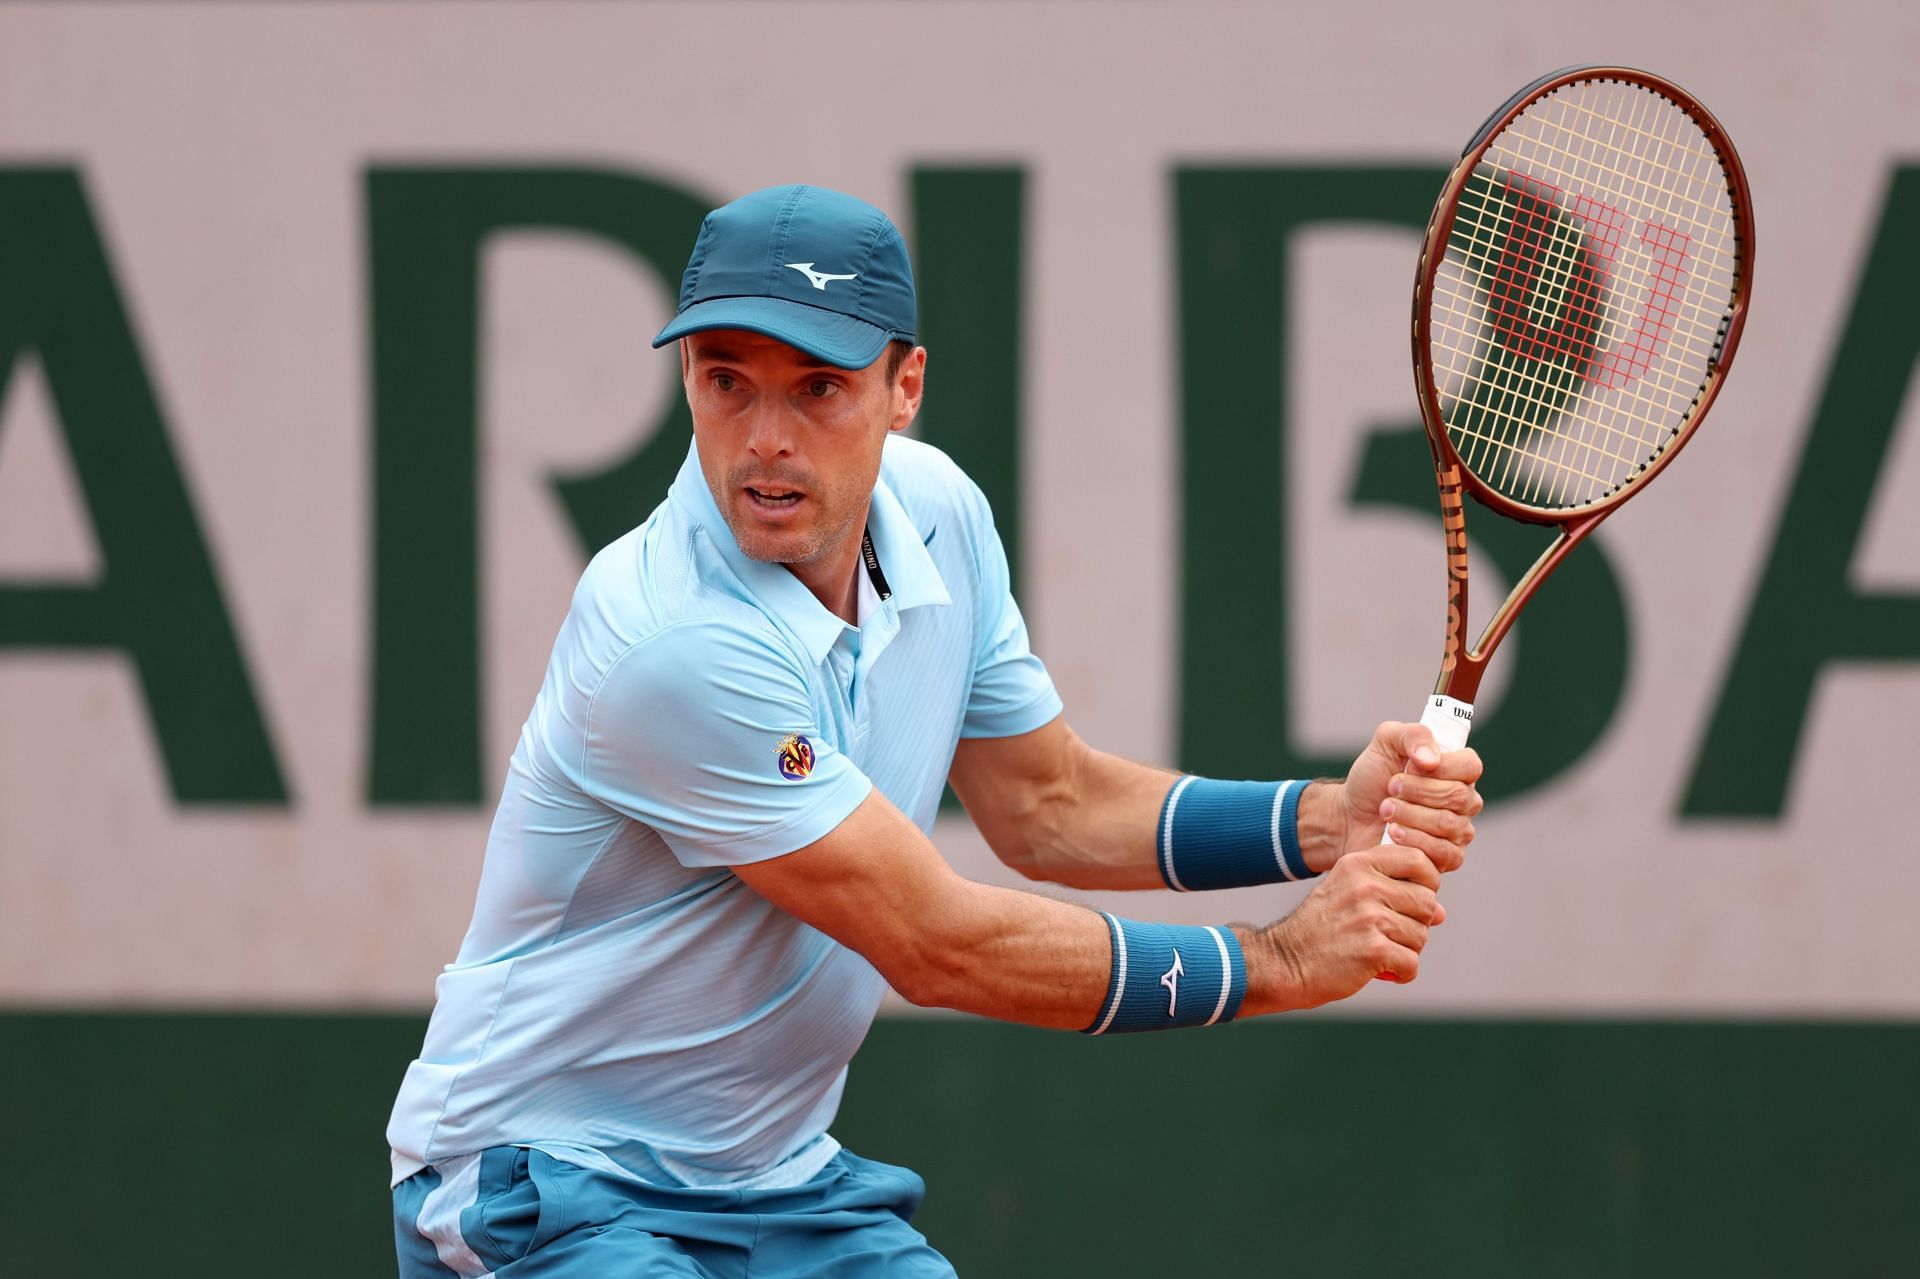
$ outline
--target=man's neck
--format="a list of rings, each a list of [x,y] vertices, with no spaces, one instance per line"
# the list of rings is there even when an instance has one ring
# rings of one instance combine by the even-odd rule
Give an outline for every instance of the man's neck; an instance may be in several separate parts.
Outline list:
[[[827,610],[850,625],[858,625],[858,574],[861,566],[860,543],[850,540],[848,546],[830,556],[805,564],[790,564],[784,565],[821,603]]]
[[[862,542],[867,535],[871,501],[860,510],[858,519],[849,523],[839,546],[831,553],[805,563],[788,563],[784,566],[814,595],[827,610],[849,625],[858,627],[858,572],[862,570]]]

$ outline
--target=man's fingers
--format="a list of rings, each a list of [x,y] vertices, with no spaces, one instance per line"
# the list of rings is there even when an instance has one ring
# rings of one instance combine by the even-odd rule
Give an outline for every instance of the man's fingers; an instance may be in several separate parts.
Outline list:
[[[1389,945],[1377,961],[1376,977],[1400,984],[1410,983],[1417,978],[1420,960],[1417,953],[1403,946]]]
[[[1362,853],[1349,855],[1350,858],[1361,858],[1363,864],[1389,879],[1414,882],[1435,891],[1440,888],[1440,872],[1427,852],[1417,846],[1390,844]],[[1390,828],[1389,834],[1400,828]]]
[[[1477,782],[1483,773],[1483,763],[1475,750],[1469,746],[1458,750],[1446,752],[1438,757],[1432,766],[1421,766],[1418,771],[1425,775],[1448,780],[1470,783]]]
[[[1404,984],[1417,978],[1420,954],[1428,941],[1430,929],[1444,919],[1444,910],[1431,890],[1412,883],[1394,881],[1387,895],[1386,905],[1391,908],[1377,916],[1375,944],[1370,959],[1378,978]]]
[[[1404,913],[1389,910],[1380,917],[1367,960],[1377,978],[1402,984],[1414,980],[1418,973],[1420,955],[1427,941],[1432,924],[1424,924]],[[1445,914],[1436,900],[1431,903],[1436,914],[1435,923]]]
[[[1465,846],[1435,836],[1413,827],[1396,823],[1388,826],[1387,835],[1395,845],[1416,853],[1425,861],[1436,876],[1458,870],[1465,862]]]
[[[1430,925],[1439,908],[1438,895],[1431,889],[1421,885],[1403,881],[1392,881],[1382,900],[1398,915],[1423,927]],[[1420,942],[1424,945],[1424,931]]]
[[[1467,746],[1453,751],[1441,751],[1428,727],[1418,723],[1386,722],[1376,728],[1375,745],[1391,758],[1406,761],[1405,771],[1411,774],[1469,783],[1477,782],[1483,772],[1483,764],[1477,752]]]
[[[1346,937],[1345,953],[1379,978],[1405,984],[1418,975],[1419,957],[1433,928],[1447,917],[1437,898],[1442,876],[1432,857],[1418,847],[1388,844],[1346,855],[1308,899],[1332,912],[1328,921],[1338,920],[1337,931]]]
[[[1425,777],[1413,772],[1397,774],[1389,781],[1388,795],[1430,808],[1443,808],[1470,817],[1482,811],[1484,803],[1477,790],[1470,782],[1446,779],[1438,776]]]
[[[1403,798],[1383,801],[1380,812],[1382,820],[1412,828],[1463,847],[1472,841],[1476,829],[1468,817],[1444,808],[1426,806]]]
[[[1386,746],[1391,755],[1425,771],[1430,771],[1440,766],[1444,758],[1434,741],[1431,731],[1421,723],[1388,723],[1380,725],[1375,738]]]

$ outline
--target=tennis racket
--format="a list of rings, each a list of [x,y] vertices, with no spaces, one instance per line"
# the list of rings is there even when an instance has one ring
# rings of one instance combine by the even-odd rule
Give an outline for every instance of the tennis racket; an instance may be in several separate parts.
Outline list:
[[[1536,591],[1574,548],[1664,469],[1699,428],[1724,381],[1742,331],[1750,291],[1754,246],[1749,188],[1736,152],[1722,127],[1697,101],[1667,80],[1628,68],[1583,66],[1553,73],[1528,85],[1494,112],[1469,143],[1436,202],[1419,262],[1413,301],[1412,341],[1417,392],[1437,475],[1447,554],[1447,628],[1440,675],[1421,717],[1443,750],[1464,746],[1486,663]],[[1556,534],[1469,647],[1465,494],[1496,515],[1553,528]]]

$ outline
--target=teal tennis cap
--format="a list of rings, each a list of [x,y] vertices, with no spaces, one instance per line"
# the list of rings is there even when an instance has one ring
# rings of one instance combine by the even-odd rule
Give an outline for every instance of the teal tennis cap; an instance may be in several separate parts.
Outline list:
[[[655,348],[692,333],[717,329],[744,329],[782,341],[834,366],[856,370],[874,363],[892,339],[913,340],[917,331],[917,304],[909,256],[900,233],[884,212],[852,196],[805,184],[760,189],[707,214],[682,279],[676,315],[652,341]]]

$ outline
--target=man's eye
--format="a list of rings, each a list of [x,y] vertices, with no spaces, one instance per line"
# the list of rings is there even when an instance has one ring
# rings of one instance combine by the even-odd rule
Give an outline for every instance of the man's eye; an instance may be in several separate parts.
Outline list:
[[[828,380],[818,379],[808,384],[808,394],[817,398],[823,398],[832,394],[838,389],[836,384]]]
[[[731,375],[722,373],[714,375],[713,384],[719,390],[724,392],[733,390],[736,382]]]

